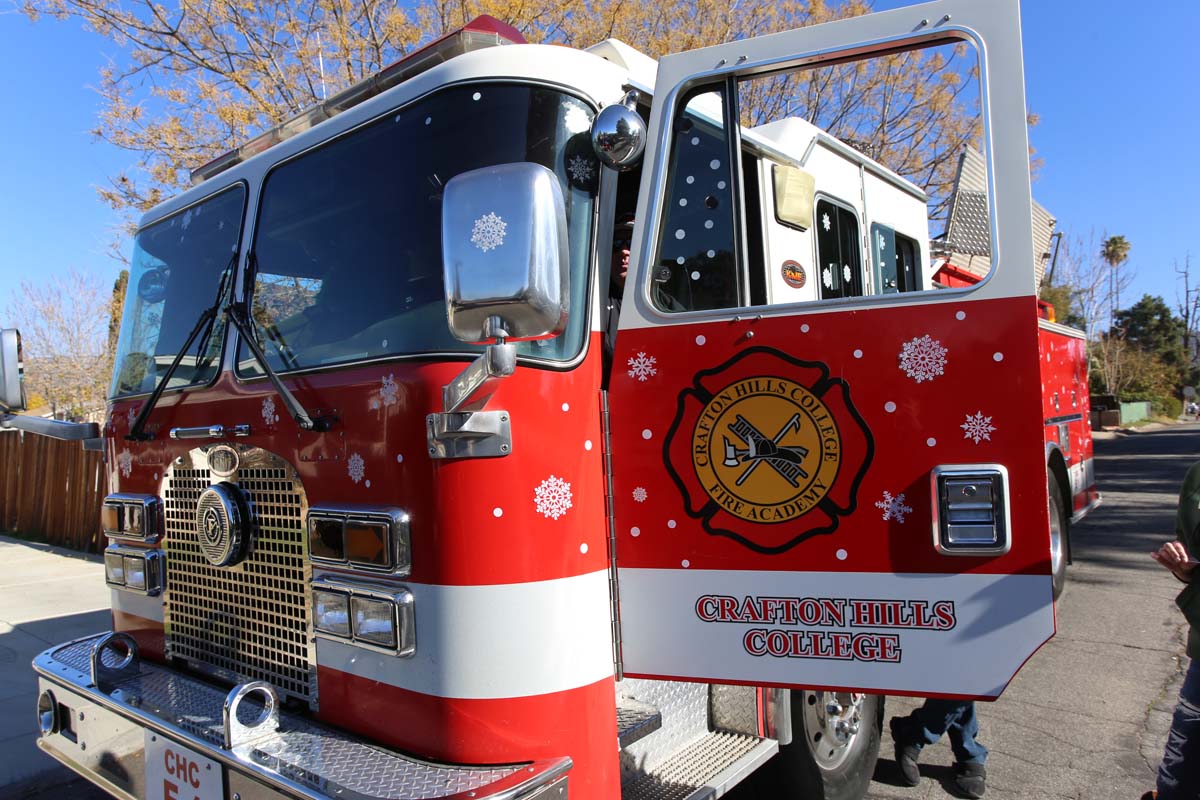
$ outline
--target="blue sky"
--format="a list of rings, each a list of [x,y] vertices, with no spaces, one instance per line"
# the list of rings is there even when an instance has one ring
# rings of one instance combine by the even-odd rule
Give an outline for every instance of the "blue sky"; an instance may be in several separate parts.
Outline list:
[[[1200,134],[1196,55],[1191,42],[1200,31],[1200,4],[1175,0],[1141,11],[1113,0],[1024,0],[1023,13],[1027,92],[1031,108],[1042,116],[1031,140],[1045,163],[1034,185],[1034,197],[1052,212],[1068,235],[1123,234],[1133,244],[1129,266],[1137,272],[1126,305],[1144,293],[1160,295],[1174,307],[1177,282],[1171,265],[1192,252],[1200,282],[1200,168],[1194,144]],[[120,267],[106,252],[120,218],[99,201],[94,188],[133,161],[129,155],[94,139],[89,132],[97,123],[100,101],[93,88],[102,65],[123,55],[115,44],[82,30],[77,22],[30,21],[18,13],[0,13],[0,91],[7,117],[0,129],[0,232],[4,245],[0,260],[0,326],[14,286],[22,279],[39,281],[75,266],[111,281]],[[879,10],[912,4],[903,0],[876,0]]]

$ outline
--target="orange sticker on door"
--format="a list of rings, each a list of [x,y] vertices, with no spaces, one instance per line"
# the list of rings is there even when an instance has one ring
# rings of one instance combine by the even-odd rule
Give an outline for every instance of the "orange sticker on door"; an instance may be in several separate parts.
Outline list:
[[[784,281],[788,286],[798,289],[802,288],[806,285],[807,277],[805,269],[797,262],[793,260],[786,260],[781,267],[781,274]]]

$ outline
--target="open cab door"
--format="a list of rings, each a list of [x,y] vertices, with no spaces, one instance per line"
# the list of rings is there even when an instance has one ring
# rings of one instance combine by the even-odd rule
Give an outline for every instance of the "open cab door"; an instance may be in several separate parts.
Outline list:
[[[632,270],[625,290],[608,396],[623,674],[642,677],[924,695],[996,697],[1054,629],[1039,372],[1028,150],[1018,1],[945,0],[670,56],[660,61],[639,200]],[[975,230],[947,230],[949,181],[966,147],[983,151],[988,191],[953,201],[974,204]],[[932,275],[949,259],[983,278],[969,289],[938,288]]]

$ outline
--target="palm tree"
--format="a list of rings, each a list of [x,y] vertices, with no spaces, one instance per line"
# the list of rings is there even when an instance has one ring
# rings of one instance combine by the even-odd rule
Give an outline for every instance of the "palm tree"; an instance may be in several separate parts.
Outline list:
[[[1119,306],[1119,299],[1120,281],[1117,276],[1119,267],[1127,260],[1132,246],[1122,234],[1106,238],[1102,243],[1101,257],[1110,266],[1110,326],[1115,320],[1115,314]]]
[[[1114,269],[1127,260],[1129,253],[1131,249],[1131,245],[1125,237],[1120,235],[1116,235],[1105,239],[1102,244],[1102,258]]]

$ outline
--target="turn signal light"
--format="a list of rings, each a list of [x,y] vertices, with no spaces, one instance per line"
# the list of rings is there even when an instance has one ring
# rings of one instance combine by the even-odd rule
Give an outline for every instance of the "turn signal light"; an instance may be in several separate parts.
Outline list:
[[[388,572],[402,577],[408,575],[411,569],[410,552],[409,516],[398,509],[358,507],[326,507],[312,508],[307,519],[310,558],[314,563],[337,564],[373,571]]]
[[[111,538],[133,539],[141,542],[152,543],[158,540],[162,530],[162,500],[156,496],[133,494],[112,494],[105,498],[101,511],[101,523],[105,534]]]

